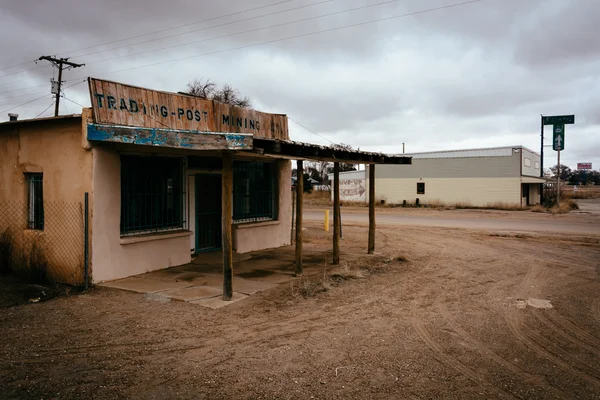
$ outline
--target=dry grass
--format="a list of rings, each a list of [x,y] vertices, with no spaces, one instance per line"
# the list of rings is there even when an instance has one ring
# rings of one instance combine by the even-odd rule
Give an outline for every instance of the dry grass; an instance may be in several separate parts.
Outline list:
[[[305,205],[314,205],[329,206],[332,204],[331,197],[331,193],[326,191],[312,191],[312,193],[305,193],[303,199]]]
[[[541,213],[564,214],[579,208],[575,201],[568,199],[563,199],[559,206],[553,205],[547,208],[542,205],[537,205],[531,208],[530,211],[535,212]]]
[[[513,203],[497,202],[489,203],[485,206],[474,206],[467,202],[459,202],[453,205],[455,209],[487,209],[496,210],[511,211],[515,211],[526,210],[527,208]]]
[[[330,270],[325,266],[322,274],[310,276],[302,276],[291,282],[291,288],[292,296],[296,298],[306,298],[313,297],[321,293],[329,291],[346,281],[368,278],[370,276],[382,273],[387,272],[399,264],[409,262],[404,256],[396,256],[391,258],[373,257],[350,262],[343,262],[340,266],[335,266]]]

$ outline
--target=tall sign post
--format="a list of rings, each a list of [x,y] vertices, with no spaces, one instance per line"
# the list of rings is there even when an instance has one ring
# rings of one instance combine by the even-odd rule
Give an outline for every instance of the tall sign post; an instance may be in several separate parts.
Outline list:
[[[553,150],[557,151],[557,160],[558,158],[557,167],[557,195],[556,199],[557,207],[560,203],[560,151],[564,149],[564,124],[557,124],[553,126]]]
[[[564,149],[564,145],[565,137],[564,133],[566,124],[575,124],[575,115],[545,116],[541,115],[541,158],[540,162],[541,170],[541,177],[543,177],[543,141],[544,125],[553,125],[553,150],[558,151],[557,180],[557,205],[559,205],[560,191],[560,151]],[[543,197],[543,190],[542,192],[541,191]]]

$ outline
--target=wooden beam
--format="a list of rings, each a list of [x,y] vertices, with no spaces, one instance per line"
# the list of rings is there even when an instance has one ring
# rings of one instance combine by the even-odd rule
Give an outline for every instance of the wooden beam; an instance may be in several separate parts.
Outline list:
[[[297,160],[296,187],[296,232],[295,255],[295,275],[300,277],[303,273],[302,256],[303,241],[302,236],[303,198],[303,160]]]
[[[223,153],[222,168],[222,243],[223,265],[223,300],[227,301],[231,300],[233,292],[232,285],[232,224],[233,184],[233,166],[232,155],[228,152]]]
[[[333,264],[338,265],[340,260],[340,250],[339,246],[340,234],[340,205],[339,188],[340,184],[339,179],[339,175],[340,169],[339,162],[334,162],[334,208],[333,212],[334,216],[333,243]]]
[[[369,192],[368,196],[369,204],[369,225],[368,248],[368,254],[373,254],[375,247],[375,164],[369,166]]]

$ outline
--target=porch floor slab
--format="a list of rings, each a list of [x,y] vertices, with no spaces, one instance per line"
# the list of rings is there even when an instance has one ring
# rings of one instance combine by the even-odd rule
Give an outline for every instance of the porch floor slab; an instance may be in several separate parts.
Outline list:
[[[180,289],[192,286],[193,284],[188,282],[171,280],[172,281],[148,279],[136,276],[103,283],[100,286],[108,287],[142,293],[155,293],[168,290]]]
[[[223,301],[221,297],[223,281],[222,268],[222,256],[220,251],[199,254],[189,264],[151,272],[123,279],[103,283],[98,286],[107,287],[143,293],[151,293],[155,295],[215,309],[234,303],[256,293],[273,288],[279,285],[296,279],[294,275],[294,246],[288,246],[280,248],[265,250],[239,255],[234,253],[233,274],[233,286],[234,294],[231,301]],[[310,275],[316,273],[322,273],[329,252],[319,247],[306,244],[303,252],[304,268],[304,275]]]

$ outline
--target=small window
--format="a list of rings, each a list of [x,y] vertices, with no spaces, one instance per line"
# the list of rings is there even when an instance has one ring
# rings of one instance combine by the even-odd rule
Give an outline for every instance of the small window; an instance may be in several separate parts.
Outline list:
[[[524,163],[525,167],[531,167],[531,159],[528,158],[524,158]]]
[[[418,182],[417,185],[417,194],[425,194],[425,183],[423,182]]]
[[[534,166],[535,169],[540,169],[540,163],[537,161],[535,161]]]
[[[43,192],[43,173],[32,173],[27,175],[28,191],[28,228],[35,230],[44,230],[44,215]]]

